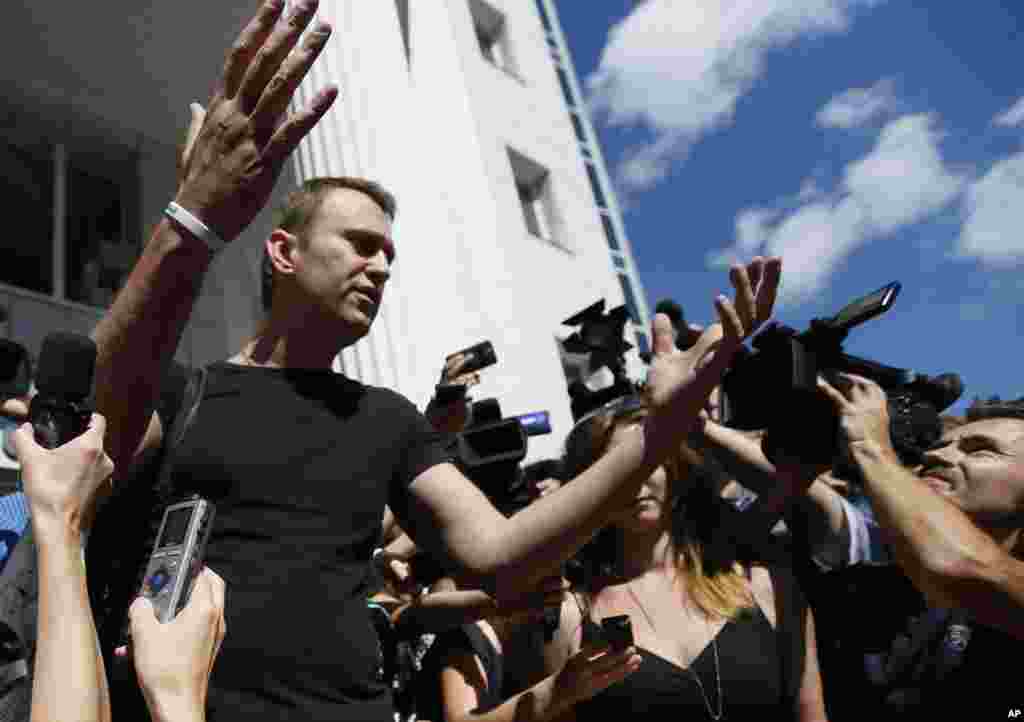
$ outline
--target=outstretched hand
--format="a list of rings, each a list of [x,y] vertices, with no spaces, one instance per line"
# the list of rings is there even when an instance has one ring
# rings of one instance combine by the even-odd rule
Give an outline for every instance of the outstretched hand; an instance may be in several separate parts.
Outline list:
[[[204,114],[193,106],[193,123],[179,159],[179,187],[175,201],[228,241],[238,236],[264,206],[287,158],[331,106],[337,95],[337,88],[330,86],[320,91],[307,107],[289,117],[287,109],[295,91],[326,44],[332,29],[325,23],[318,23],[299,44],[300,36],[312,20],[318,6],[318,0],[301,0],[282,21],[284,0],[265,0],[257,15],[242,32],[229,51],[217,89]],[[196,130],[198,114],[203,115]]]
[[[656,315],[652,324],[653,354],[645,388],[651,408],[660,417],[652,440],[662,452],[674,446],[678,437],[691,429],[742,343],[771,317],[781,277],[781,259],[756,257],[746,266],[735,265],[730,272],[730,280],[736,292],[735,304],[721,294],[715,299],[715,306],[720,321],[703,331],[693,347],[684,352],[677,349],[670,320],[663,314]]]

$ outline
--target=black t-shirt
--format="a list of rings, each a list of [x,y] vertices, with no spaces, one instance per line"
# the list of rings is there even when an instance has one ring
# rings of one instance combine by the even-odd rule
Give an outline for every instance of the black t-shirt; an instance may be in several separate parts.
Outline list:
[[[224,362],[212,364],[200,409],[185,437],[172,478],[176,494],[198,493],[216,503],[216,517],[206,553],[207,565],[225,579],[227,635],[211,677],[208,708],[209,720],[391,720],[392,705],[387,685],[379,679],[379,644],[365,603],[371,552],[378,538],[385,502],[397,510],[405,509],[409,484],[419,473],[448,459],[443,440],[409,401],[393,391],[361,384],[329,370],[287,370],[240,366]],[[166,430],[174,419],[163,418]]]

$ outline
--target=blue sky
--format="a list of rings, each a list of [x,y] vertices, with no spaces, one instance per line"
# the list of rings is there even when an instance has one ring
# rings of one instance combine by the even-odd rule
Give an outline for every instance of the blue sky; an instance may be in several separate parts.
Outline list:
[[[1020,299],[1024,294],[1024,80],[1020,70],[1024,5],[1017,0],[973,0],[969,3],[920,0],[602,0],[598,2],[558,1],[560,15],[625,214],[625,221],[650,306],[668,296],[680,302],[690,321],[707,322],[714,293],[729,290],[725,263],[759,253],[780,253],[784,259],[783,295],[776,316],[800,329],[813,317],[831,315],[848,301],[898,279],[904,285],[891,312],[851,332],[848,351],[925,373],[959,372],[967,389],[955,412],[974,396],[1024,397],[1019,340],[1024,328]]]

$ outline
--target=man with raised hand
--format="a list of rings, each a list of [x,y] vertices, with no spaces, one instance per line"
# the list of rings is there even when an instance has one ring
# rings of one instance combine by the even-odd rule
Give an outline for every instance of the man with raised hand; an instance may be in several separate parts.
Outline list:
[[[643,432],[608,455],[560,493],[550,495],[508,520],[451,463],[441,438],[409,401],[391,390],[361,384],[330,370],[335,355],[370,332],[397,252],[391,236],[395,199],[377,184],[362,179],[326,178],[307,182],[289,198],[277,227],[263,243],[272,265],[273,287],[269,315],[235,357],[210,366],[206,394],[184,441],[171,481],[176,492],[204,494],[219,508],[206,555],[232,589],[226,620],[231,630],[211,679],[208,712],[212,719],[391,720],[392,706],[387,685],[380,679],[377,642],[364,598],[370,557],[378,538],[385,503],[418,545],[504,600],[534,587],[594,535],[684,437],[742,341],[770,316],[780,278],[780,260],[760,258],[731,270],[737,305],[720,295],[715,304],[725,330],[721,339],[701,338],[694,350],[710,360],[696,369],[674,345],[667,317],[654,319],[654,356],[648,380],[652,414]],[[113,306],[96,329],[98,406],[108,419],[107,447],[122,471],[161,445],[173,416],[153,413],[162,382],[216,248],[240,234],[264,204],[286,157],[329,107],[337,91],[324,89],[309,108],[287,118],[288,100],[326,42],[330,29],[319,24],[292,53],[317,6],[314,0],[299,5],[280,23],[281,1],[268,0],[231,50],[217,92],[185,152],[179,192]]]

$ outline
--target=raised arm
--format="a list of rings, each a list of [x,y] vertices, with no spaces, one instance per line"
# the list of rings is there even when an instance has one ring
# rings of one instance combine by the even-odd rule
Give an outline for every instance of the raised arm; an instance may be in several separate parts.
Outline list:
[[[35,444],[31,427],[25,423],[14,435],[26,494],[30,506],[35,545],[38,557],[38,635],[35,655],[31,722],[108,722],[110,708],[103,663],[89,601],[82,552],[82,520],[97,490],[113,471],[113,465],[101,446],[105,425],[102,416],[93,415],[90,426],[84,435],[52,451]]]
[[[200,127],[186,147],[179,172],[181,182],[174,201],[227,242],[239,236],[265,204],[288,156],[333,103],[337,89],[325,89],[302,111],[288,117],[287,107],[295,90],[328,39],[330,28],[322,24],[308,34],[299,49],[289,55],[317,8],[317,0],[305,0],[281,23],[284,0],[267,0],[230,49],[216,90]],[[213,256],[209,246],[167,218],[161,220],[115,301],[91,335],[99,347],[95,381],[97,410],[108,418],[105,447],[123,474],[144,437],[159,440],[159,423],[152,414],[161,381],[179,343]]]
[[[665,315],[657,315],[653,325],[655,354],[645,387],[651,412],[634,439],[618,444],[586,471],[555,493],[546,495],[508,520],[490,506],[483,494],[451,465],[438,465],[421,474],[411,485],[411,502],[403,526],[421,547],[452,562],[458,570],[503,600],[536,586],[542,578],[559,574],[559,566],[605,525],[612,513],[632,501],[639,488],[687,436],[743,339],[769,318],[780,278],[781,261],[757,259],[748,267],[733,267],[732,280],[738,299],[735,307],[722,295],[715,301],[725,333],[718,339],[704,334],[693,349],[684,353],[675,348],[671,324]],[[704,359],[695,364],[691,358]]]

